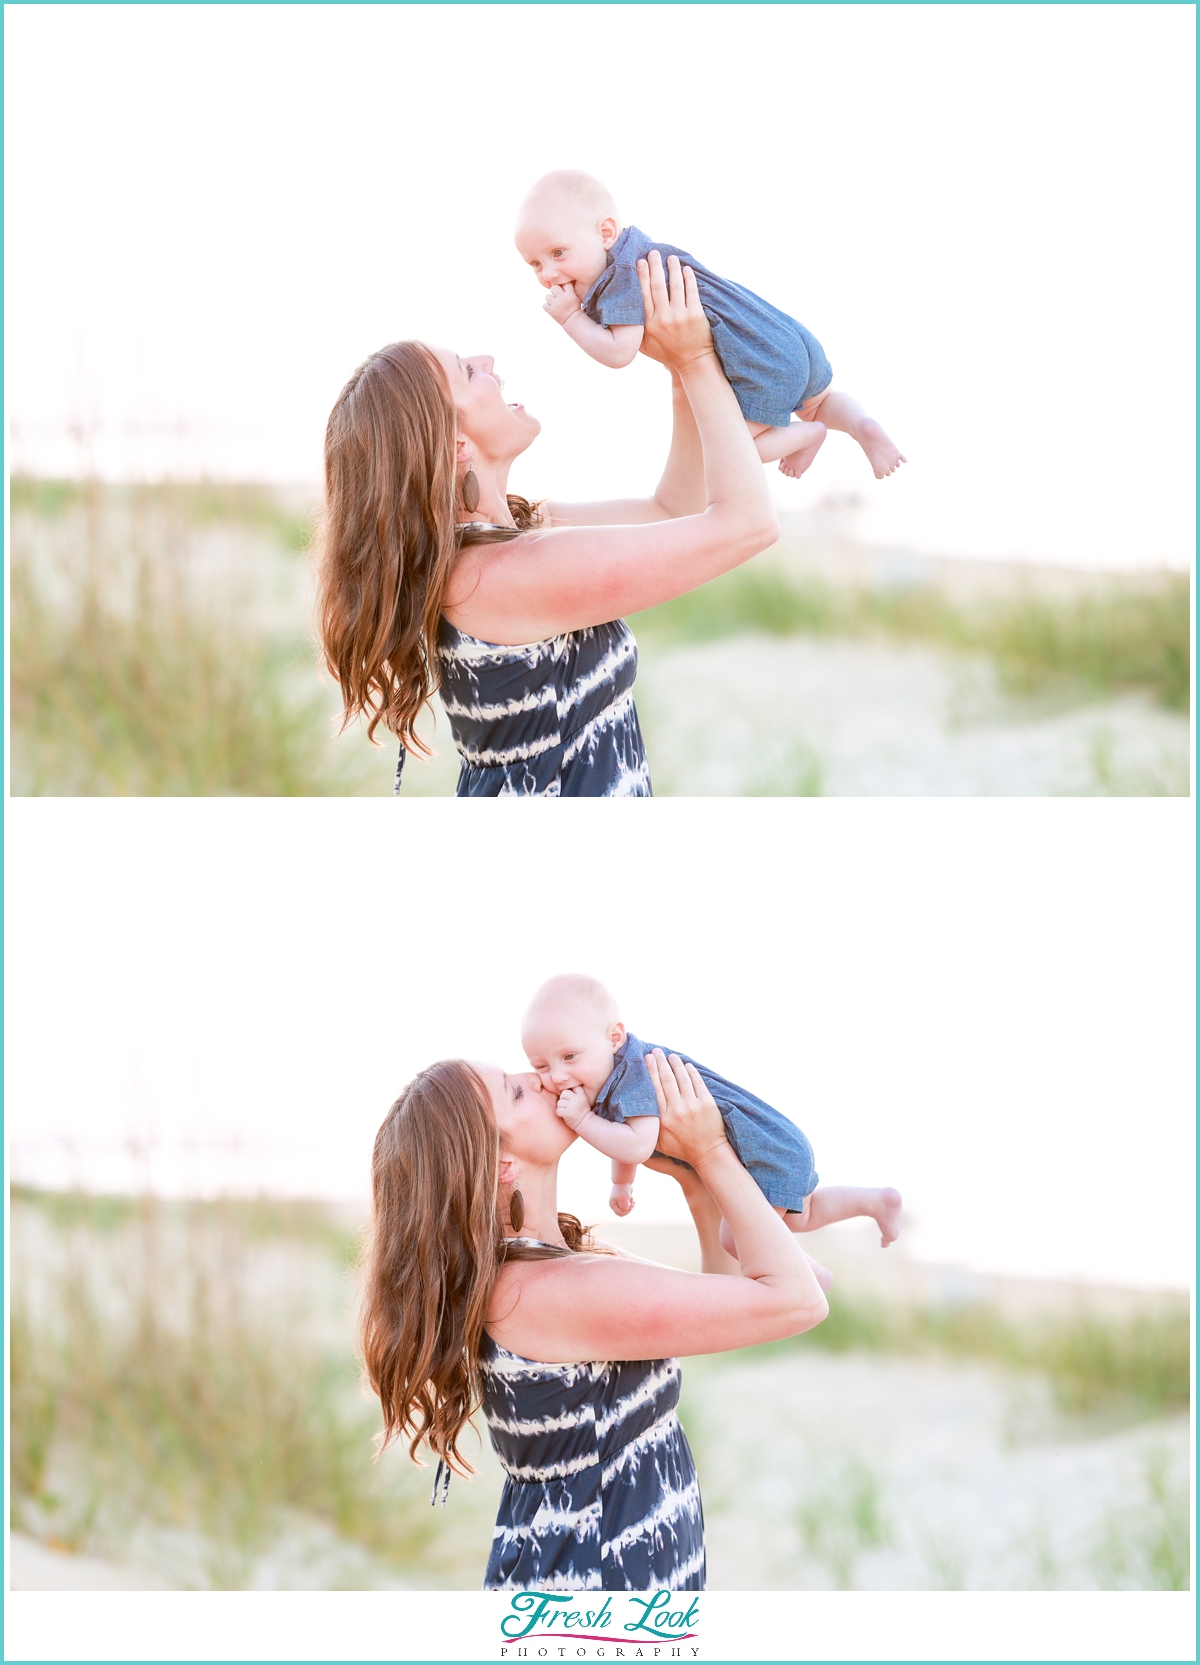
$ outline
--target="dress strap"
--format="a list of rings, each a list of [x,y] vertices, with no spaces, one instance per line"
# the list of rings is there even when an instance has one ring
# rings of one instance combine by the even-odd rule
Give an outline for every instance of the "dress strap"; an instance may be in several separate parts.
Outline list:
[[[572,1254],[571,1250],[561,1245],[550,1244],[530,1236],[515,1236],[502,1239],[498,1251],[498,1257],[501,1261],[522,1259],[531,1260],[562,1257]]]
[[[446,1505],[452,1469],[440,1457],[439,1459],[430,1499],[430,1507],[436,1505],[439,1484],[442,1483],[442,1492],[441,1502],[443,1509]],[[444,1469],[444,1484],[442,1482],[443,1478]]]

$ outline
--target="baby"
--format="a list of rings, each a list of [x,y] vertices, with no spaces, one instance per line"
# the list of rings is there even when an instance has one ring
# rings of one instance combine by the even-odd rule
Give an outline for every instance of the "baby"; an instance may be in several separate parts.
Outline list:
[[[654,1048],[626,1032],[613,997],[597,980],[580,974],[553,977],[536,992],[522,1022],[522,1043],[530,1064],[548,1090],[558,1093],[557,1112],[586,1142],[612,1159],[611,1209],[621,1217],[632,1211],[635,1168],[654,1153],[659,1131],[657,1097],[644,1058]],[[742,1088],[697,1063],[696,1067],[720,1109],[731,1146],[790,1230],[803,1233],[842,1220],[869,1216],[879,1225],[883,1248],[896,1239],[901,1226],[901,1197],[896,1190],[833,1185],[819,1189],[809,1140],[788,1118]],[[736,1255],[736,1247],[723,1220],[720,1239],[727,1252]]]
[[[853,398],[830,387],[832,372],[819,343],[801,324],[739,285],[718,276],[680,249],[651,239],[635,227],[621,225],[614,199],[601,182],[583,172],[563,170],[547,174],[535,183],[519,210],[515,239],[518,250],[549,292],[543,307],[594,360],[614,368],[626,367],[641,349],[645,316],[636,262],[657,247],[664,261],[672,253],[694,270],[699,294],[712,327],[715,348],[763,462],[779,460],[781,472],[798,479],[811,464],[830,427],[851,434],[865,453],[878,479],[887,476],[906,460],[884,430]]]

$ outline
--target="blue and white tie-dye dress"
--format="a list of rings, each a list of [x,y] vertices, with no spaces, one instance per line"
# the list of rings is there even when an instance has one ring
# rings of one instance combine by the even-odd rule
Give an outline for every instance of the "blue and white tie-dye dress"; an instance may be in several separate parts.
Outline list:
[[[465,635],[443,618],[439,634],[440,695],[461,760],[457,796],[543,795],[592,797],[651,796],[646,756],[632,693],[637,667],[637,646],[629,627],[621,620],[518,646],[499,646]]]
[[[507,1474],[483,1587],[491,1589],[584,1590],[702,1590],[705,1586],[705,1550],[702,1507],[692,1455],[676,1413],[680,1382],[679,1360],[550,1364],[528,1361],[501,1348],[484,1333],[484,1410],[492,1443]]]

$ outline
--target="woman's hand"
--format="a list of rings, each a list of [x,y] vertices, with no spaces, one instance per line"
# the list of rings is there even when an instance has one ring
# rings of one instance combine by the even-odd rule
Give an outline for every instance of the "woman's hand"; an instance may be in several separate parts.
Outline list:
[[[695,1167],[714,1151],[728,1143],[719,1109],[695,1067],[672,1055],[668,1058],[657,1048],[644,1060],[655,1089],[661,1123],[657,1147],[666,1155],[679,1157]]]
[[[701,304],[693,270],[689,267],[681,267],[677,255],[669,256],[665,273],[659,251],[651,249],[648,259],[638,260],[638,273],[642,290],[645,318],[642,353],[666,365],[674,374],[703,357],[715,354],[711,329]]]
[[[644,1161],[641,1165],[668,1176],[678,1184],[687,1198],[704,1191],[704,1187],[695,1170],[656,1152]]]

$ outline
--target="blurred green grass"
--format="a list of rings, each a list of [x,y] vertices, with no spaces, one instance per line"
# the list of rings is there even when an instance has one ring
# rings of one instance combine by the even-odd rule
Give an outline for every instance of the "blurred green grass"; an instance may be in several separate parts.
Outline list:
[[[375,749],[358,728],[335,739],[338,694],[319,679],[307,600],[312,509],[265,485],[207,482],[119,485],[15,476],[11,483],[11,786],[15,795],[382,795],[390,791],[395,754],[390,744]],[[1023,594],[956,603],[934,584],[839,586],[787,573],[767,557],[632,620],[646,652],[746,633],[878,638],[925,643],[990,659],[1009,693],[1074,701],[1140,690],[1171,711],[1189,709],[1190,587],[1186,575],[1154,575],[1139,583],[1107,583],[1067,601]],[[748,795],[818,796],[824,788],[822,760],[799,740],[783,735],[766,752],[741,789]],[[457,759],[443,723],[438,725],[436,762],[409,761],[405,793],[452,793]],[[1100,756],[1096,772],[1105,783],[1114,771]],[[659,789],[669,789],[670,769],[662,768]]]
[[[697,642],[754,631],[771,635],[882,636],[983,654],[993,660],[1004,688],[1018,695],[1063,694],[1109,695],[1132,690],[1146,691],[1167,710],[1187,711],[1190,700],[1190,579],[1182,574],[1153,575],[1140,587],[1103,588],[1067,601],[1027,594],[957,605],[930,583],[874,588],[837,588],[815,579],[801,580],[765,563],[741,567],[682,597],[630,618],[638,637],[665,642]]]
[[[1175,1475],[1165,1449],[1150,1452],[1143,1466],[1141,1495],[1132,1495],[1121,1507],[1110,1511],[1102,1524],[1091,1556],[1101,1589],[1143,1588],[1181,1590],[1190,1589],[1191,1513],[1188,1484]]]
[[[264,531],[285,550],[303,552],[310,543],[316,517],[312,511],[288,509],[275,488],[251,482],[154,482],[126,486],[108,485],[98,488],[96,481],[51,479],[14,474],[10,484],[10,510],[15,514],[28,514],[43,520],[54,520],[74,509],[83,509],[94,504],[97,493],[178,515],[191,527],[227,523]]]
[[[826,1472],[817,1471],[806,1477],[805,1495],[792,1507],[793,1522],[809,1554],[828,1569],[833,1589],[845,1590],[855,1588],[855,1568],[862,1555],[891,1541],[892,1530],[883,1501],[883,1490],[877,1470],[858,1453],[846,1453],[825,1466]]]
[[[335,741],[336,693],[317,680],[315,648],[305,617],[306,568],[300,557],[312,531],[309,514],[289,512],[266,487],[212,485],[113,486],[17,478],[12,481],[10,650],[12,791],[17,795],[322,796],[386,791],[392,765],[356,732]]]
[[[163,1225],[193,1226],[221,1233],[233,1241],[249,1244],[274,1241],[327,1251],[347,1266],[355,1263],[362,1230],[348,1224],[330,1204],[306,1198],[224,1196],[176,1201],[135,1195],[44,1190],[16,1183],[9,1188],[12,1205],[34,1210],[57,1232],[84,1231],[107,1235],[145,1223],[150,1216]]]
[[[430,1470],[417,1470],[396,1450],[373,1462],[378,1407],[361,1393],[351,1340],[358,1225],[349,1213],[319,1202],[234,1197],[167,1202],[150,1197],[98,1196],[15,1187],[12,1200],[10,1386],[12,1526],[75,1550],[119,1559],[174,1532],[195,1545],[168,1575],[179,1587],[248,1588],[297,1522],[311,1522],[364,1557],[358,1575],[319,1570],[315,1587],[370,1587],[391,1578],[414,1587],[475,1587],[486,1559],[499,1478],[489,1454],[479,1483],[455,1482],[450,1510],[429,1509]],[[907,1306],[840,1289],[824,1324],[800,1339],[687,1362],[684,1416],[695,1436],[688,1399],[727,1369],[803,1348],[948,1357],[1043,1377],[1067,1418],[1146,1422],[1184,1410],[1189,1400],[1187,1305],[1153,1300],[1131,1315],[1092,1311],[1013,1321],[992,1304]],[[1175,1480],[1154,1470],[1136,1516],[1104,1522],[1096,1563],[1112,1587],[1152,1577],[1163,1588],[1187,1571],[1187,1520]],[[853,1462],[801,1508],[793,1524],[838,1585],[851,1585],[856,1561],[891,1532],[876,1478]]]
[[[767,1356],[781,1350],[813,1347],[827,1351],[929,1354],[988,1363],[1013,1371],[1034,1372],[1046,1379],[1063,1414],[1080,1416],[1115,1415],[1123,1419],[1157,1417],[1185,1410],[1190,1406],[1190,1316],[1186,1299],[1156,1298],[1139,1311],[1126,1314],[1084,1308],[1030,1316],[1018,1322],[990,1301],[927,1304],[887,1303],[860,1292],[838,1291],[831,1298],[828,1319],[803,1337],[746,1350],[745,1356]]]
[[[350,1346],[352,1291],[347,1270],[357,1236],[322,1205],[233,1199],[168,1204],[152,1198],[95,1198],[22,1190],[13,1197],[17,1217],[41,1216],[51,1251],[32,1266],[17,1236],[10,1336],[11,1524],[71,1549],[121,1558],[145,1529],[188,1531],[201,1547],[188,1577],[201,1586],[238,1589],[253,1584],[256,1563],[297,1519],[314,1521],[392,1572],[437,1586],[463,1558],[464,1548],[446,1549],[447,1519],[428,1508],[429,1477],[396,1452],[372,1461],[379,1411],[358,1389],[359,1368]],[[460,1486],[454,1528],[461,1535],[466,1515],[465,1558],[486,1558],[486,1532]],[[262,1259],[270,1245],[291,1250],[290,1277],[281,1278],[279,1258]],[[324,1297],[323,1324],[311,1322]]]

